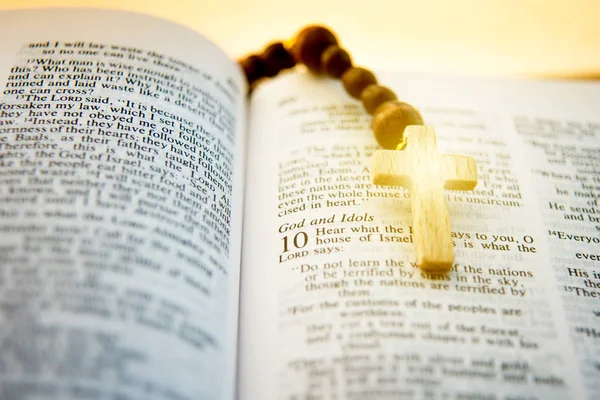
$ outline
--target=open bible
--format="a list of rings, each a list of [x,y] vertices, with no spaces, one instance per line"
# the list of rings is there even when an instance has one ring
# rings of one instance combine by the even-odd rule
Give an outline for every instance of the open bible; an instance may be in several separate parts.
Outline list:
[[[600,88],[597,84],[488,79],[380,72],[380,81],[419,109],[428,125],[435,126],[440,152],[466,154],[478,160],[479,185],[474,192],[446,192],[456,261],[448,275],[424,274],[414,263],[409,193],[400,188],[374,186],[369,179],[368,158],[378,147],[361,104],[347,96],[337,81],[295,70],[260,84],[250,97],[239,65],[201,35],[157,18],[122,12],[57,9],[0,13],[0,74],[3,90],[0,106],[0,399],[214,400],[221,399],[531,399],[600,398],[600,355]]]

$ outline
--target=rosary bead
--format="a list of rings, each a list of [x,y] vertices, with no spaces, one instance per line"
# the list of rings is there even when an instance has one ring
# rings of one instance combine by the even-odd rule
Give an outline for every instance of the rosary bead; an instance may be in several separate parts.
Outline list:
[[[275,42],[265,48],[260,57],[266,65],[266,69],[265,76],[272,77],[278,74],[281,70],[294,67],[296,63],[293,57],[284,46],[282,42]]]
[[[412,106],[406,103],[394,100],[383,103],[375,111],[372,123],[372,128],[376,139],[379,144],[386,149],[396,149],[398,145],[403,142],[403,136],[406,126],[413,125],[423,125],[423,119],[417,110]]]
[[[352,66],[352,62],[350,56],[347,52],[336,45],[331,45],[326,48],[321,57],[321,69],[327,74],[338,79],[346,70]]]
[[[396,94],[390,89],[386,87],[377,84],[373,84],[366,87],[363,91],[360,98],[367,112],[372,115],[379,106],[388,101],[397,99]]]
[[[346,71],[342,74],[341,79],[344,87],[347,92],[353,97],[359,99],[364,89],[368,86],[377,83],[377,81],[373,73],[366,69],[358,67],[351,67]]]
[[[337,44],[337,40],[331,31],[321,26],[309,26],[301,31],[297,36],[294,46],[292,48],[292,52],[297,62],[302,62],[313,73],[321,73],[321,56],[327,47]]]
[[[241,61],[241,65],[243,69],[247,79],[250,84],[254,83],[257,80],[266,76],[267,69],[267,65],[262,59],[262,58],[256,55],[251,55]]]

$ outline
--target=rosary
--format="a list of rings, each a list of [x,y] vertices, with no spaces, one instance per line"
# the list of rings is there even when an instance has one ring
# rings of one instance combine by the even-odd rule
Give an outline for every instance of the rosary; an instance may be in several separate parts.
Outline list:
[[[398,100],[396,94],[388,88],[380,85],[372,72],[363,68],[353,66],[349,54],[339,46],[336,38],[332,32],[322,26],[309,26],[298,33],[290,43],[275,42],[266,47],[261,55],[251,55],[240,61],[251,90],[261,78],[273,77],[283,70],[294,67],[298,63],[304,64],[310,72],[341,79],[344,88],[350,96],[361,100],[366,111],[373,116],[372,127],[376,140],[385,150],[378,150],[371,156],[370,165],[371,180],[375,185],[402,186],[410,191],[413,220],[413,235],[416,248],[417,263],[423,270],[433,273],[446,273],[455,262],[449,217],[443,189],[456,190],[473,190],[477,183],[477,170],[475,160],[470,157],[438,153],[434,128],[425,126],[422,117],[414,107]]]

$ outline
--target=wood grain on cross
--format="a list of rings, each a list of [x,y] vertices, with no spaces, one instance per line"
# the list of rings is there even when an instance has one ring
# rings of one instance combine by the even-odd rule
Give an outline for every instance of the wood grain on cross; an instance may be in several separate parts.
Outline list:
[[[379,185],[403,186],[410,191],[413,219],[413,240],[416,246],[417,263],[423,269],[430,272],[440,273],[448,271],[453,266],[454,256],[449,218],[443,189],[456,190],[473,190],[477,183],[477,170],[475,160],[470,157],[456,155],[442,154],[437,150],[435,132],[432,127],[413,125],[406,128],[404,134],[407,145],[405,150],[378,150],[371,156],[371,179],[374,184]]]

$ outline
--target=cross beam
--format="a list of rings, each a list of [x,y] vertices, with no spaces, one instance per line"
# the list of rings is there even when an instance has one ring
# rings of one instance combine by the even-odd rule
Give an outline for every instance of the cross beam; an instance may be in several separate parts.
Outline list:
[[[404,134],[407,145],[405,150],[378,150],[371,156],[371,179],[374,184],[388,186],[402,186],[410,190],[413,219],[413,240],[416,246],[417,263],[424,270],[436,273],[446,272],[452,267],[454,260],[453,246],[449,218],[443,189],[456,190],[473,190],[477,184],[477,170],[475,160],[470,157],[456,155],[442,154],[437,150],[435,132],[432,127],[414,125],[406,127]]]

